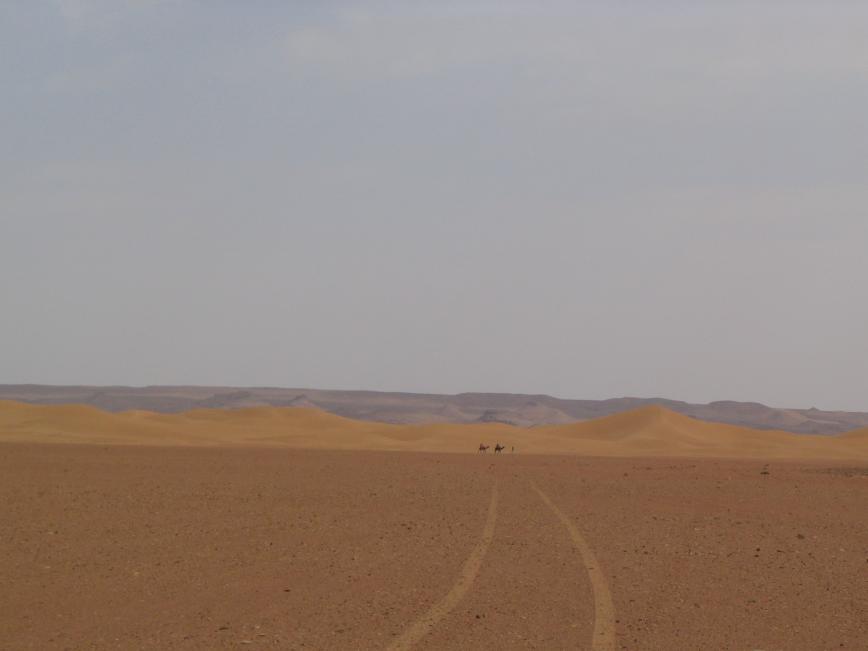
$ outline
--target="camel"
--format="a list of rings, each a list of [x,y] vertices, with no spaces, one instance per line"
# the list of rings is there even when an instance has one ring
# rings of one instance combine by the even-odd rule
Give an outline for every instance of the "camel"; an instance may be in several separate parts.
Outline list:
[[[480,443],[478,450],[478,453],[486,453],[490,446]]]
[[[507,446],[502,445],[498,442],[495,447],[495,452],[496,454],[501,452]]]

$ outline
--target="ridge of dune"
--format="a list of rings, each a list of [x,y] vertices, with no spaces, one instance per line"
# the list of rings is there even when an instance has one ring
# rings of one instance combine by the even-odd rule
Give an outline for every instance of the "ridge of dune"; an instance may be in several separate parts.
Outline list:
[[[868,441],[868,428],[860,428],[862,429],[853,430],[840,434],[838,438],[846,440],[863,440]]]
[[[600,440],[622,440],[643,432],[654,431],[663,426],[679,428],[701,422],[695,419],[676,413],[658,405],[650,405],[644,407],[594,419],[558,425],[538,426],[535,431],[550,434],[558,434],[573,438],[577,437]]]
[[[836,434],[868,426],[868,412],[829,411],[817,409],[771,407],[760,403],[719,400],[703,404],[686,402],[658,397],[620,397],[601,400],[564,399],[542,394],[466,393],[452,395],[365,391],[345,391],[304,388],[207,386],[158,386],[6,385],[0,384],[0,399],[15,400],[36,404],[78,403],[91,405],[110,412],[140,409],[173,414],[196,408],[214,408],[229,409],[259,406],[295,407],[302,406],[314,407],[349,418],[399,424],[425,424],[437,421],[463,423],[500,421],[520,426],[564,424],[618,413],[650,404],[658,404],[694,418],[760,429],[774,429],[806,434]]]
[[[689,456],[763,458],[816,458],[868,460],[868,429],[832,436],[799,435],[781,431],[751,429],[734,425],[697,420],[656,404],[592,420],[526,428],[498,422],[467,424],[440,423],[399,425],[349,419],[312,407],[253,406],[232,409],[202,408],[171,415],[147,411],[107,412],[88,405],[38,405],[0,400],[0,441],[154,445],[277,446],[319,449],[355,449],[442,452],[473,452],[480,442],[492,445],[497,442],[520,452],[606,456]]]

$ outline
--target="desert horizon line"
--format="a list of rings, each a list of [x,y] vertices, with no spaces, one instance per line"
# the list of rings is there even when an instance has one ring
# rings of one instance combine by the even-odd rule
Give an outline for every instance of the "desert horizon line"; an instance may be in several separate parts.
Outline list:
[[[183,417],[196,413],[209,412],[228,412],[287,411],[306,410],[310,412],[320,412],[326,416],[341,420],[362,423],[366,421],[341,415],[316,406],[272,405],[213,407],[196,407],[169,414],[145,408],[135,408],[118,411],[113,411],[97,406],[81,402],[39,403],[8,399],[0,397],[0,408],[4,405],[12,405],[16,407],[32,407],[43,409],[79,407],[109,415],[128,415],[136,413],[158,416]],[[650,414],[663,415],[691,419],[701,423],[725,425],[720,422],[680,413],[661,404],[651,403],[628,408],[608,414],[586,419],[579,419],[560,424],[537,424],[526,426],[500,421],[457,423],[446,421],[433,421],[403,424],[409,427],[448,426],[477,426],[494,425],[522,430],[566,426],[582,423],[587,424],[620,416],[636,416]],[[367,421],[385,426],[397,426],[398,424],[385,421]],[[795,433],[782,429],[778,430],[769,429],[765,432],[791,434]],[[853,433],[845,431],[834,435],[825,435],[829,438]],[[747,426],[734,426],[744,430],[757,429]],[[862,430],[866,428],[858,428],[852,431]]]
[[[0,400],[0,443],[53,443],[116,444],[199,447],[243,446],[312,449],[471,453],[484,450],[481,442],[498,443],[495,453],[504,450],[536,454],[560,454],[607,457],[618,456],[714,457],[719,458],[865,460],[868,453],[868,428],[826,436],[806,436],[780,430],[760,430],[742,426],[706,421],[673,411],[661,405],[649,405],[584,421],[527,427],[500,422],[456,423],[384,423],[352,419],[316,408],[266,405],[234,409],[212,408],[169,414],[138,410],[111,413],[88,404],[37,404]]]
[[[707,406],[728,404],[751,405],[775,409],[795,409],[805,411],[813,410],[827,412],[854,413],[868,413],[868,406],[858,409],[821,408],[815,403],[808,407],[792,405],[779,405],[752,399],[718,398],[703,401],[678,398],[661,395],[642,395],[634,394],[612,395],[603,398],[587,397],[566,397],[561,394],[538,392],[476,390],[454,391],[436,391],[332,387],[305,385],[253,384],[171,383],[79,383],[29,382],[0,382],[0,390],[21,388],[64,389],[129,389],[134,390],[169,389],[266,390],[341,393],[372,394],[382,395],[391,394],[409,396],[430,397],[495,396],[527,398],[549,398],[561,401],[590,402],[603,402],[624,400],[655,401],[700,406]]]
[[[38,404],[88,404],[113,412],[144,410],[162,413],[177,413],[199,408],[220,408],[266,406],[310,406],[341,416],[357,420],[403,424],[441,422],[461,423],[482,422],[501,422],[521,426],[557,424],[587,420],[652,404],[658,404],[680,413],[706,421],[719,422],[761,429],[773,429],[802,434],[832,434],[868,427],[868,413],[856,411],[828,411],[811,408],[775,408],[756,402],[718,401],[707,403],[693,403],[665,398],[564,399],[545,394],[492,393],[472,392],[449,394],[298,388],[183,385],[150,385],[143,387],[116,385],[0,385],[0,398]]]

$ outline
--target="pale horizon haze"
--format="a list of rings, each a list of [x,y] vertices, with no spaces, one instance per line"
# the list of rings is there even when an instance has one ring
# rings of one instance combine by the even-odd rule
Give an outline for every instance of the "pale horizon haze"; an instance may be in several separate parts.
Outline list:
[[[744,399],[776,406],[868,410],[868,2],[325,2],[133,0],[6,0],[0,11],[0,383],[272,386],[452,393],[472,391],[552,394],[562,398],[661,397],[697,402]]]

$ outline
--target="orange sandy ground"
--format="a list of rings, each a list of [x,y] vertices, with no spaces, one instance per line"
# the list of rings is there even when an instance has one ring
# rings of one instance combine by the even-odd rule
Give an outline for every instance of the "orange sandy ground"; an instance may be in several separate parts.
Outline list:
[[[764,475],[765,462],[751,460],[600,458],[570,456],[311,451],[271,448],[211,448],[0,443],[0,647],[5,649],[180,648],[384,649],[454,588],[467,558],[480,541],[495,482],[499,491],[494,533],[475,579],[457,605],[428,631],[415,648],[535,649],[590,648],[595,612],[589,575],[565,528],[531,488],[532,481],[574,522],[595,554],[613,596],[617,649],[867,649],[868,637],[868,466],[865,462],[772,461]]]

